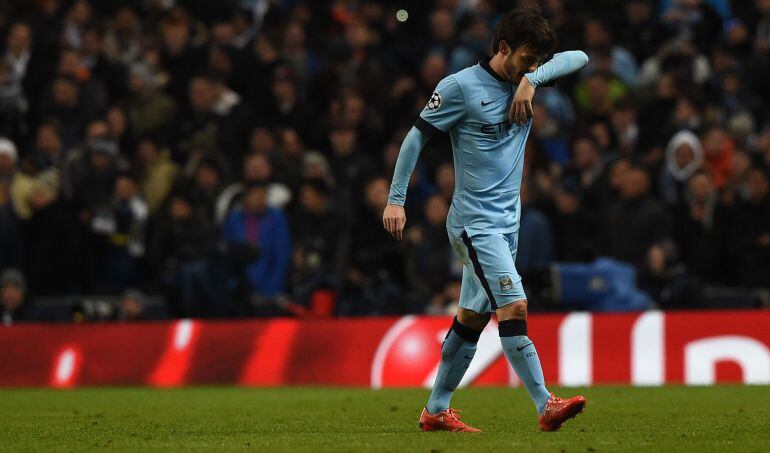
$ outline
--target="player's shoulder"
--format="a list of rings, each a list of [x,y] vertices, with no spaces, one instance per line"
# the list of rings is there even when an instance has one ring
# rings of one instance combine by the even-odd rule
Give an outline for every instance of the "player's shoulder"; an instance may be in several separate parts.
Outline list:
[[[478,79],[478,72],[479,64],[470,66],[456,72],[446,77],[445,80],[451,78],[460,88],[464,88],[471,84],[475,83]]]
[[[445,77],[438,83],[439,90],[452,92],[457,95],[465,98],[467,93],[478,79],[475,68],[475,65],[463,69]]]

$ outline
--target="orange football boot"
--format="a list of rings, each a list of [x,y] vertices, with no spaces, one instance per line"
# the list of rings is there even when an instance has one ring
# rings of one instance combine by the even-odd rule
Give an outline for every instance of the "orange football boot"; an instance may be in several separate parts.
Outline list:
[[[552,393],[542,413],[537,417],[542,431],[556,431],[568,420],[574,417],[578,414],[582,412],[586,404],[586,399],[582,396],[577,396],[567,399],[562,399],[557,397]]]
[[[419,426],[422,431],[445,431],[456,432],[479,433],[481,430],[469,426],[460,420],[458,415],[460,411],[450,408],[432,415],[424,407],[419,420]]]

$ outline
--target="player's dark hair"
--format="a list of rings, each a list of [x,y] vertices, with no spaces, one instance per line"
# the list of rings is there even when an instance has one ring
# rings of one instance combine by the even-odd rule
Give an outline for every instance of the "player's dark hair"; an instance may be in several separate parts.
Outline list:
[[[545,18],[538,11],[531,9],[514,9],[501,18],[495,29],[492,47],[493,55],[499,51],[499,43],[504,40],[513,51],[520,46],[524,46],[529,51],[540,57],[544,57],[552,53],[556,46],[556,36]]]

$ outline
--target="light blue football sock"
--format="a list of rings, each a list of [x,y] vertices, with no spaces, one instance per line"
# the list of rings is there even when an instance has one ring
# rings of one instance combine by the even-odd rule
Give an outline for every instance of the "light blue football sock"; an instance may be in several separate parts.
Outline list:
[[[429,413],[433,414],[448,409],[453,393],[459,384],[468,368],[475,354],[478,341],[481,331],[477,331],[463,325],[455,318],[453,323],[443,343],[441,353],[441,360],[432,391],[426,407]]]
[[[520,380],[524,385],[536,407],[539,415],[545,407],[550,395],[544,384],[544,378],[540,362],[534,345],[526,333],[526,320],[507,320],[499,323],[499,329],[502,348],[509,362],[516,372]]]

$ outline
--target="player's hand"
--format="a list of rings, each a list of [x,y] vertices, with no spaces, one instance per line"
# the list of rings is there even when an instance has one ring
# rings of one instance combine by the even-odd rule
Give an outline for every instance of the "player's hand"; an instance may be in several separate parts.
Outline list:
[[[534,113],[532,102],[535,92],[535,88],[530,82],[526,76],[523,76],[514,95],[509,114],[509,124],[515,124],[519,126],[525,125],[527,123],[528,119],[533,117]]]
[[[403,206],[388,204],[385,209],[383,215],[383,225],[386,231],[388,231],[392,236],[398,240],[403,239],[403,231],[406,221],[405,211]]]

